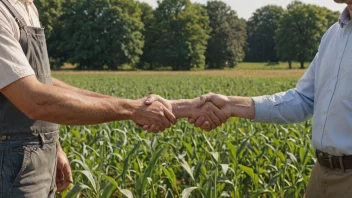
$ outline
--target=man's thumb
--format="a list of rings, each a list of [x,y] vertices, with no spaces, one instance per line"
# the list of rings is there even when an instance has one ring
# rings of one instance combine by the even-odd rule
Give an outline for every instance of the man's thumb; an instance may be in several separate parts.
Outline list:
[[[156,100],[155,96],[151,95],[150,96],[149,95],[145,101],[145,104],[148,105],[150,105],[156,101]]]

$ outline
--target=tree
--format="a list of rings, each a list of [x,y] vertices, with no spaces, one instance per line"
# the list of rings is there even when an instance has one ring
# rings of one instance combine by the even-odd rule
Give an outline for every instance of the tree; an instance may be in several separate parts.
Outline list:
[[[304,3],[298,0],[295,0],[293,1],[289,4],[287,6],[287,10],[289,10],[295,7],[296,6],[304,5]]]
[[[321,38],[323,34],[326,29],[327,21],[325,18],[325,12],[318,6],[311,5],[305,4],[294,6],[288,10],[286,12],[280,20],[279,22],[278,31],[277,29],[275,40],[277,44],[277,51],[279,56],[281,60],[287,60],[291,65],[291,61],[296,60],[300,62],[302,68],[304,68],[304,62],[312,59],[317,51]]]
[[[208,47],[206,53],[206,62],[208,68],[215,68],[234,67],[236,63],[242,61],[244,57],[244,48],[246,41],[246,22],[238,18],[236,12],[229,6],[225,3],[221,1],[209,1],[206,7],[208,12],[210,23],[210,27],[212,28],[211,37],[208,42]]]
[[[155,36],[151,38],[155,39],[154,44],[149,54],[149,58],[159,66],[171,66],[175,70],[180,70],[203,69],[205,64],[205,53],[207,41],[209,37],[208,33],[209,31],[209,20],[205,10],[200,4],[193,4],[188,0],[164,0],[158,2],[158,7],[155,12],[155,31]]]
[[[325,11],[325,16],[326,16],[325,18],[327,19],[327,23],[326,27],[330,28],[328,27],[330,27],[337,22],[338,22],[338,20],[340,13],[337,11],[333,11],[325,7],[322,7],[323,11]]]
[[[318,7],[321,8],[321,15],[324,15],[327,20],[327,27],[329,27],[335,23],[336,23],[338,18],[340,14],[338,11],[333,11],[325,7]],[[294,8],[296,6],[304,5],[304,3],[300,1],[296,0],[294,0],[287,6],[287,10]]]
[[[247,28],[248,36],[247,40],[246,61],[253,62],[278,62],[277,51],[276,53],[274,37],[275,37],[275,32],[278,26],[278,22],[280,18],[283,14],[284,10],[281,6],[269,5],[264,7],[263,7],[256,10],[251,18],[247,21]]]
[[[62,29],[58,34],[60,43],[57,46],[56,50],[61,52],[61,56],[73,63],[78,65],[80,69],[103,69],[104,66],[108,66],[109,69],[116,70],[118,65],[127,64],[136,65],[139,61],[139,57],[142,53],[143,42],[142,31],[143,25],[140,20],[141,14],[138,4],[131,0],[82,0],[70,5],[73,6],[65,12],[61,17]]]
[[[58,22],[59,17],[61,16],[63,12],[62,7],[62,0],[49,1],[45,0],[36,0],[35,3],[37,9],[40,16],[40,20],[45,29],[46,37],[50,39],[51,34],[54,29],[55,26]]]
[[[61,52],[57,50],[56,51],[59,38],[57,36],[58,32],[62,31],[61,30],[62,24],[59,18],[63,15],[65,2],[62,0],[51,1],[43,0],[39,0],[35,1],[36,8],[37,8],[42,25],[45,29],[46,38],[47,42],[47,46],[50,59],[50,64],[52,68],[57,68],[61,66],[63,61],[59,61],[62,59],[66,59],[61,56]]]
[[[154,11],[152,7],[148,4],[143,2],[138,4],[141,10],[141,20],[144,25],[144,30],[143,28],[142,33],[144,37],[144,42],[143,53],[140,59],[141,59],[140,64],[138,65],[141,69],[142,68],[149,64],[149,69],[153,69],[155,64],[153,61],[155,58],[150,57],[152,56],[151,52],[154,46],[154,44],[157,39],[158,35],[158,31],[156,27],[155,20]]]

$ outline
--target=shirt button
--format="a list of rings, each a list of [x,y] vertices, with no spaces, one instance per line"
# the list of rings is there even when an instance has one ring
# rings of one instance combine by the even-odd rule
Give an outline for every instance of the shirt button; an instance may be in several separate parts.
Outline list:
[[[326,115],[327,113],[327,111],[324,111],[323,114]]]
[[[337,75],[334,75],[334,79],[338,78],[337,77]]]

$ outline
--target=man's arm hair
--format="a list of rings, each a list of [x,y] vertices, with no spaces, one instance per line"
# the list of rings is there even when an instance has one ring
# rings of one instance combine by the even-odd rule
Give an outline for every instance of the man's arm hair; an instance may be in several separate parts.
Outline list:
[[[137,104],[131,100],[110,97],[106,98],[99,98],[88,96],[66,89],[41,83],[32,75],[18,80],[4,88],[0,91],[21,111],[30,118],[34,120],[42,120],[60,124],[75,125],[95,124],[118,120],[126,120],[130,118]]]
[[[171,126],[170,123],[176,124],[176,117],[170,112],[172,109],[171,107],[167,106],[164,105],[164,111],[163,116],[165,116],[164,118],[160,118],[153,123],[154,122],[150,122],[148,123],[155,126],[147,130],[155,132],[161,131],[164,131],[165,128],[169,128]],[[61,81],[54,78],[52,78],[54,86],[69,90],[86,96],[95,98],[100,99],[117,99],[111,96],[105,95],[82,89],[69,85]],[[149,113],[149,116],[152,120],[155,115],[153,117],[153,115]],[[138,126],[141,123],[137,123]],[[160,109],[156,110],[158,111],[159,110],[160,112]],[[138,117],[141,119],[141,116]],[[158,123],[157,126],[155,123]]]
[[[54,86],[66,89],[72,91],[73,91],[80,94],[87,96],[99,98],[109,98],[110,96],[105,95],[91,91],[75,87],[70,85],[55,78],[52,78],[53,84]]]

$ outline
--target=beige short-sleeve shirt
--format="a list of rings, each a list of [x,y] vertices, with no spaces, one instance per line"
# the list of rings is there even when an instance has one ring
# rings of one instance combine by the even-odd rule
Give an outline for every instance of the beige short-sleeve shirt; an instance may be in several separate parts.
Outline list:
[[[5,5],[0,1],[0,90],[10,84],[24,77],[29,76],[35,74],[26,57],[21,47],[19,42],[20,36],[20,31],[18,25],[13,17]],[[32,1],[33,0],[8,0],[15,8],[24,19],[28,26],[40,27],[40,24],[37,10]]]

